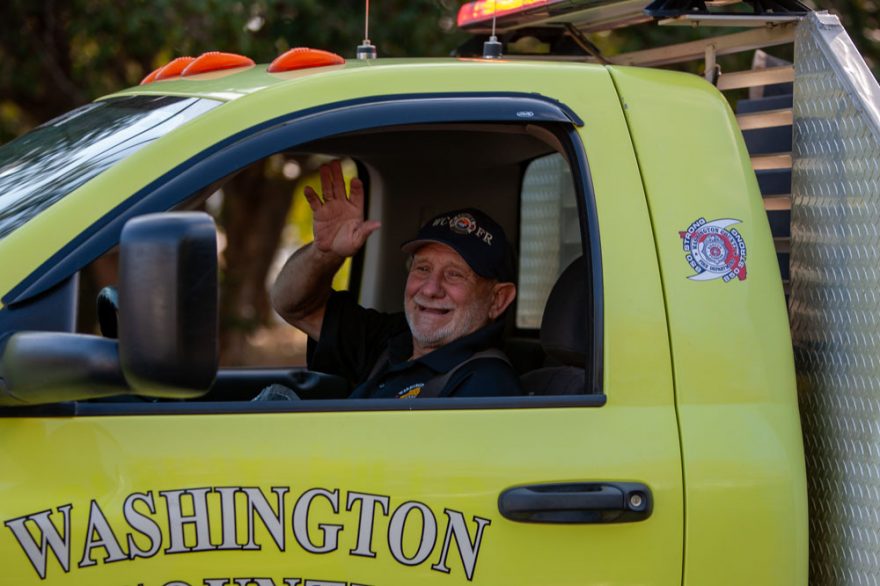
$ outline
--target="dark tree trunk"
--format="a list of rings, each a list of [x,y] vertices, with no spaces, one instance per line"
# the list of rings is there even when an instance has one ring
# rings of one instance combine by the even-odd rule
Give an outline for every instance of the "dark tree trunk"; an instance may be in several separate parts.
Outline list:
[[[226,365],[241,364],[243,351],[249,334],[268,322],[271,310],[266,288],[267,275],[277,249],[290,207],[295,182],[270,171],[271,159],[266,159],[244,170],[225,185],[222,218],[227,240],[222,271],[222,296],[220,302],[221,344],[221,362]]]

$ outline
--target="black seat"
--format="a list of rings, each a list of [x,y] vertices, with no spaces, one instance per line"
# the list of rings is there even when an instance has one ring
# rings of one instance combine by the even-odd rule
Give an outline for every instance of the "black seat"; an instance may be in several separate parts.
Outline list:
[[[585,370],[588,326],[587,322],[586,267],[583,257],[579,257],[568,266],[559,277],[548,298],[543,315],[540,332],[541,345],[548,358],[545,367],[521,375],[521,382],[524,392],[530,395],[560,395],[581,394],[586,392],[586,374]]]

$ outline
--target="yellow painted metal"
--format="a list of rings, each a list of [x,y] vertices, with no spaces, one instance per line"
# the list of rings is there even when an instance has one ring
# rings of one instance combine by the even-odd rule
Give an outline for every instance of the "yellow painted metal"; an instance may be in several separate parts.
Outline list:
[[[685,476],[686,500],[685,584],[770,584],[807,584],[807,522],[805,476],[792,355],[786,310],[773,243],[754,173],[731,111],[718,91],[695,76],[615,67],[610,70],[620,93],[644,181],[658,250],[667,306]],[[679,233],[701,217],[707,220],[734,219],[747,247],[746,280],[694,282]]]
[[[168,81],[136,87],[116,95],[152,94],[164,89],[172,95],[236,97],[140,150],[103,173],[28,222],[28,228],[17,230],[0,241],[0,298],[59,249],[130,196],[181,163],[235,134],[274,118],[310,108],[372,95],[476,91],[510,91],[533,92],[536,87],[549,88],[558,87],[576,96],[577,88],[565,88],[564,78],[605,75],[603,68],[564,64],[499,63],[459,60],[380,60],[378,65],[368,66],[352,63],[343,68],[331,67],[310,75],[268,74],[258,67],[216,79]]]
[[[46,584],[139,584],[161,586],[176,580],[198,586],[211,578],[269,577],[279,586],[284,577],[376,585],[467,584],[469,571],[475,584],[553,583],[558,584],[679,584],[676,535],[681,522],[681,506],[674,433],[672,410],[654,407],[626,408],[611,405],[592,409],[369,413],[328,413],[113,417],[0,420],[0,443],[20,448],[0,452],[2,522],[48,510],[63,536],[63,507],[71,505],[68,572],[51,552],[45,565],[31,566],[9,527],[1,527],[0,546],[6,584],[39,583],[38,569],[45,572]],[[653,516],[647,522],[612,525],[564,525],[515,523],[501,518],[496,507],[499,491],[510,486],[538,482],[588,479],[650,479],[656,500]],[[168,510],[174,491],[206,489],[202,519],[210,525],[209,538],[199,541],[196,522],[184,523],[184,548],[203,550],[173,553]],[[247,500],[241,493],[234,504],[236,540],[231,539],[231,516],[223,517],[222,488],[258,487],[280,520],[283,551],[260,518],[254,517],[254,538],[249,540]],[[446,558],[442,551],[450,517],[458,512],[464,519],[472,541],[482,518],[488,520],[474,561],[463,561],[459,553],[469,546],[452,542]],[[377,504],[370,546],[376,557],[351,554],[369,532],[358,501],[346,506],[354,493],[388,497],[387,514]],[[336,512],[327,496],[317,497],[308,507],[308,539],[293,530],[296,504],[313,488],[337,493]],[[152,523],[161,539],[161,549],[150,557],[129,557],[134,551],[149,552],[156,543],[130,511],[126,520],[125,503],[139,501],[133,508]],[[418,509],[401,519],[394,513],[407,503],[424,503],[437,527],[423,538],[424,521]],[[395,559],[395,546],[402,544],[403,557],[416,557],[423,539],[430,552],[420,563],[409,566]],[[93,527],[99,519],[96,505],[110,528],[97,531],[87,548],[90,511]],[[191,492],[180,498],[182,515],[196,515]],[[388,538],[392,518],[403,523],[403,539]],[[319,527],[341,525],[334,548],[334,537]],[[333,550],[320,554],[307,551],[307,542]],[[431,568],[445,559],[448,573]],[[106,563],[114,550],[125,558]],[[241,546],[251,542],[261,549],[244,550]]]
[[[450,511],[461,511],[472,539],[480,517],[489,520],[474,568],[473,583],[636,584],[677,585],[681,583],[683,532],[682,476],[666,318],[656,250],[636,160],[616,91],[606,68],[573,64],[493,63],[449,60],[352,67],[303,77],[244,93],[130,157],[52,207],[0,242],[1,290],[5,292],[60,247],[127,197],[186,159],[237,132],[289,112],[366,95],[466,91],[536,91],[571,106],[586,122],[578,131],[588,158],[595,190],[603,261],[605,406],[558,409],[473,410],[409,412],[304,413],[0,419],[0,443],[8,448],[0,452],[0,522],[0,558],[11,584],[40,581],[9,526],[11,520],[49,510],[59,523],[66,505],[71,505],[70,568],[66,574],[52,555],[46,572],[50,584],[138,584],[160,586],[179,580],[194,586],[207,578],[258,577],[316,579],[375,585],[468,583],[465,562],[451,549],[448,573],[431,568],[440,562]],[[591,525],[521,524],[502,519],[497,508],[498,493],[514,485],[598,480],[645,482],[655,495],[654,513],[647,521],[629,524]],[[274,505],[273,486],[283,493],[285,549],[281,551],[258,518],[255,531],[261,551],[215,550],[222,541],[222,488],[255,487]],[[171,554],[166,494],[203,488],[211,522],[209,551]],[[425,559],[411,567],[396,560],[388,536],[394,511],[405,503],[423,503],[437,522],[437,537]],[[326,496],[317,498],[307,521],[312,540],[322,544],[318,523],[342,525],[336,550],[324,554],[308,553],[292,530],[294,504],[313,488],[339,491],[339,511],[334,513]],[[359,508],[345,506],[352,493],[383,495],[389,498],[389,515],[376,514],[372,558],[350,554],[358,545]],[[127,557],[109,564],[106,545],[89,548],[97,563],[80,567],[88,535],[88,513],[92,499],[100,507]],[[149,549],[149,540],[123,517],[124,502],[135,493],[152,497],[155,514],[139,504],[140,515],[154,521],[162,536],[161,551],[152,557],[127,560],[133,549]],[[417,510],[404,518],[402,557],[419,557],[420,514]],[[247,506],[236,511],[238,541],[247,542]],[[186,525],[186,544],[195,546],[196,527]],[[193,513],[186,499],[183,514]]]

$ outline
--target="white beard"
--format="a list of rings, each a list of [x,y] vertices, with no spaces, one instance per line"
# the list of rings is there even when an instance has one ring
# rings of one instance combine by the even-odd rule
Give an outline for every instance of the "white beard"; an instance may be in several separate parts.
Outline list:
[[[417,298],[410,303],[405,303],[405,314],[414,342],[423,348],[437,348],[476,331],[488,323],[488,302],[484,304],[475,302],[463,307],[459,307],[455,311],[458,315],[451,322],[440,328],[436,329],[420,328],[415,324],[410,307],[414,303],[424,306],[430,306],[430,303],[419,303]]]

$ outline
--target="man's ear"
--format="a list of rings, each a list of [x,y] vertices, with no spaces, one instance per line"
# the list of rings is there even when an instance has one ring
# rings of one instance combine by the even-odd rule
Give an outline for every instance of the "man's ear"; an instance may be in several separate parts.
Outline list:
[[[509,306],[514,300],[516,296],[516,285],[508,281],[503,283],[497,283],[493,285],[493,299],[489,309],[489,318],[493,320],[500,316]]]

